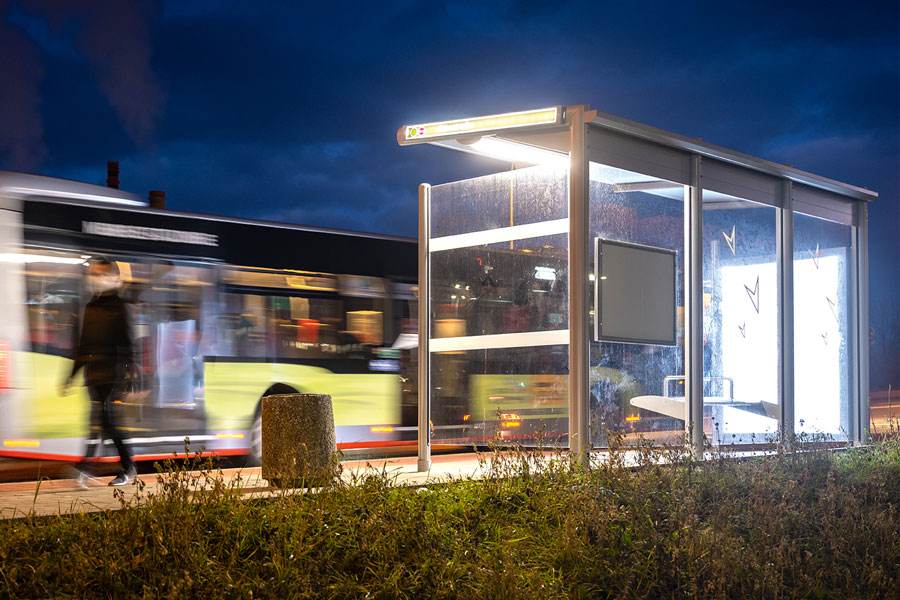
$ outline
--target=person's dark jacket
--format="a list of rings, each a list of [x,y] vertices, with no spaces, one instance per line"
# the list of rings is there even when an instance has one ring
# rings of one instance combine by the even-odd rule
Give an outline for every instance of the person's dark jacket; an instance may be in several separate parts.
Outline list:
[[[127,308],[123,300],[114,292],[108,292],[93,297],[85,309],[79,342],[75,353],[72,373],[69,377],[70,381],[81,367],[85,367],[85,383],[89,386],[112,384],[122,381],[126,367],[132,360],[132,344],[129,330]]]

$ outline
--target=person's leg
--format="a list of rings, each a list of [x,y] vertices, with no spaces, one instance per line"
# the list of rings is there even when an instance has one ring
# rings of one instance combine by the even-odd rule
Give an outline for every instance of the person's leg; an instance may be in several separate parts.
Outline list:
[[[119,454],[121,463],[125,473],[131,473],[134,469],[131,453],[124,443],[121,433],[116,424],[114,412],[114,405],[112,396],[113,386],[109,386],[110,388],[103,406],[103,424],[102,428],[104,436],[112,440]]]
[[[89,430],[83,457],[75,466],[78,471],[85,474],[89,474],[91,470],[89,460],[97,454],[103,443],[102,424],[103,400],[102,391],[91,385],[88,389],[90,400],[90,407]]]

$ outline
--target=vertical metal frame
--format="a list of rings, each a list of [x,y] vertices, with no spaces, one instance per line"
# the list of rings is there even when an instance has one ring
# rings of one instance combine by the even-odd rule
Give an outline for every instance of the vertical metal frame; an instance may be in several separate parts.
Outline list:
[[[429,471],[431,467],[431,438],[430,423],[431,419],[430,356],[429,340],[430,334],[430,261],[429,242],[431,235],[430,225],[431,189],[430,184],[420,184],[419,189],[419,229],[418,252],[418,396],[418,455],[417,468],[419,472]]]
[[[781,207],[777,212],[777,266],[778,308],[779,372],[778,376],[779,426],[780,438],[783,443],[788,443],[794,438],[795,428],[794,385],[794,303],[793,280],[793,220],[792,183],[785,179],[782,183],[781,198]]]
[[[852,293],[857,299],[857,312],[854,327],[857,331],[857,368],[854,374],[857,403],[855,412],[858,426],[854,428],[853,443],[867,443],[869,439],[870,412],[869,399],[869,325],[868,268],[868,221],[867,204],[861,201],[857,206],[857,224],[855,228],[856,254],[856,276],[852,284],[856,286]]]
[[[860,442],[861,420],[861,403],[859,383],[860,365],[860,326],[859,283],[860,279],[859,268],[859,228],[855,225],[851,225],[851,244],[849,260],[849,278],[846,297],[849,302],[849,308],[848,342],[850,365],[849,373],[845,374],[845,382],[849,390],[849,430],[848,435],[852,443]]]
[[[587,161],[588,152],[587,129],[583,105],[567,107],[566,119],[570,128],[570,159],[568,208],[569,230],[569,268],[568,276],[569,298],[569,448],[573,459],[583,466],[590,466],[589,344],[590,338],[588,313],[589,230],[588,172]]]
[[[690,185],[685,188],[685,261],[685,415],[686,441],[695,457],[702,457],[703,449],[703,284],[702,259],[702,158],[698,155],[691,155]]]

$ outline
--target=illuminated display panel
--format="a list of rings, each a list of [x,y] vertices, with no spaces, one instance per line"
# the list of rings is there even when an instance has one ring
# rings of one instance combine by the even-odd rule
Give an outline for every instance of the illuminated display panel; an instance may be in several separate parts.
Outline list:
[[[561,111],[559,107],[548,108],[445,121],[407,125],[402,128],[402,137],[401,142],[411,143],[439,138],[463,136],[467,135],[541,125],[548,125],[559,124],[561,120]]]
[[[722,294],[719,308],[721,316],[721,370],[731,379],[734,398],[743,403],[756,403],[772,400],[771,390],[777,389],[778,358],[777,349],[777,328],[753,325],[757,323],[772,323],[777,319],[776,284],[776,263],[765,263],[722,267],[720,272]],[[777,429],[777,420],[740,409],[725,406],[723,414],[723,421],[720,425],[722,434],[735,434],[753,432],[772,435]],[[746,282],[755,282],[758,275],[758,286],[752,284],[749,291],[745,288]]]
[[[803,383],[795,391],[795,414],[799,418],[795,428],[798,433],[841,435],[846,424],[842,422],[842,396],[846,387],[843,381],[845,369],[841,362],[846,360],[846,344],[842,334],[840,321],[833,307],[825,298],[834,297],[840,286],[841,259],[837,256],[822,256],[815,260],[809,258],[794,261],[794,285],[804,300],[818,293],[821,297],[805,303],[802,309],[794,309],[795,353],[795,381]]]
[[[704,393],[704,433],[716,444],[752,444],[772,440],[778,429],[777,415],[779,410],[778,376],[779,370],[778,313],[776,265],[777,255],[776,209],[771,206],[703,189],[703,281],[704,303],[703,317]]]
[[[852,260],[852,227],[803,214],[794,214],[794,363],[795,433],[804,436],[824,437],[829,440],[847,440],[850,431],[851,373],[851,352],[850,267]]]

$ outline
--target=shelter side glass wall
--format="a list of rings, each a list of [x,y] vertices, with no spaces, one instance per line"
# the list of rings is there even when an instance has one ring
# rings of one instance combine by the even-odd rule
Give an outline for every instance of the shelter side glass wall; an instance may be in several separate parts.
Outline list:
[[[656,443],[682,443],[684,438],[684,239],[685,186],[655,177],[596,163],[589,162],[589,179],[591,262],[596,261],[594,239],[598,237],[675,251],[676,269],[675,296],[676,314],[676,344],[671,346],[645,343],[626,343],[615,341],[592,341],[590,351],[590,423],[592,444],[596,447],[608,447],[611,436],[621,436],[626,443],[636,443],[640,438]],[[594,286],[590,286],[590,306],[594,305]],[[591,310],[591,320],[598,318]]]
[[[829,440],[847,440],[850,428],[851,345],[850,276],[852,227],[802,214],[794,214],[794,363],[795,433],[805,438],[823,437]]]
[[[779,370],[777,253],[776,208],[705,189],[703,193],[703,294],[704,434],[715,444],[735,444],[762,443],[774,437],[778,430],[778,374]]]
[[[487,231],[514,226],[553,221],[567,218],[567,168],[538,167],[513,169],[505,172],[432,187],[431,208],[431,238],[436,238],[466,233]]]
[[[517,443],[525,445],[552,445],[564,440],[568,432],[568,345],[553,345],[538,347],[486,349],[432,353],[431,366],[433,441],[437,444],[472,444],[483,445],[492,441]]]
[[[568,300],[567,169],[531,167],[433,187],[431,191],[430,280],[431,410],[435,443],[483,443],[495,437],[528,445],[561,437],[568,431]]]
[[[440,251],[432,254],[432,308],[434,313],[433,338],[521,333],[532,331],[566,330],[568,326],[568,305],[565,286],[567,258],[567,235],[560,234]]]

